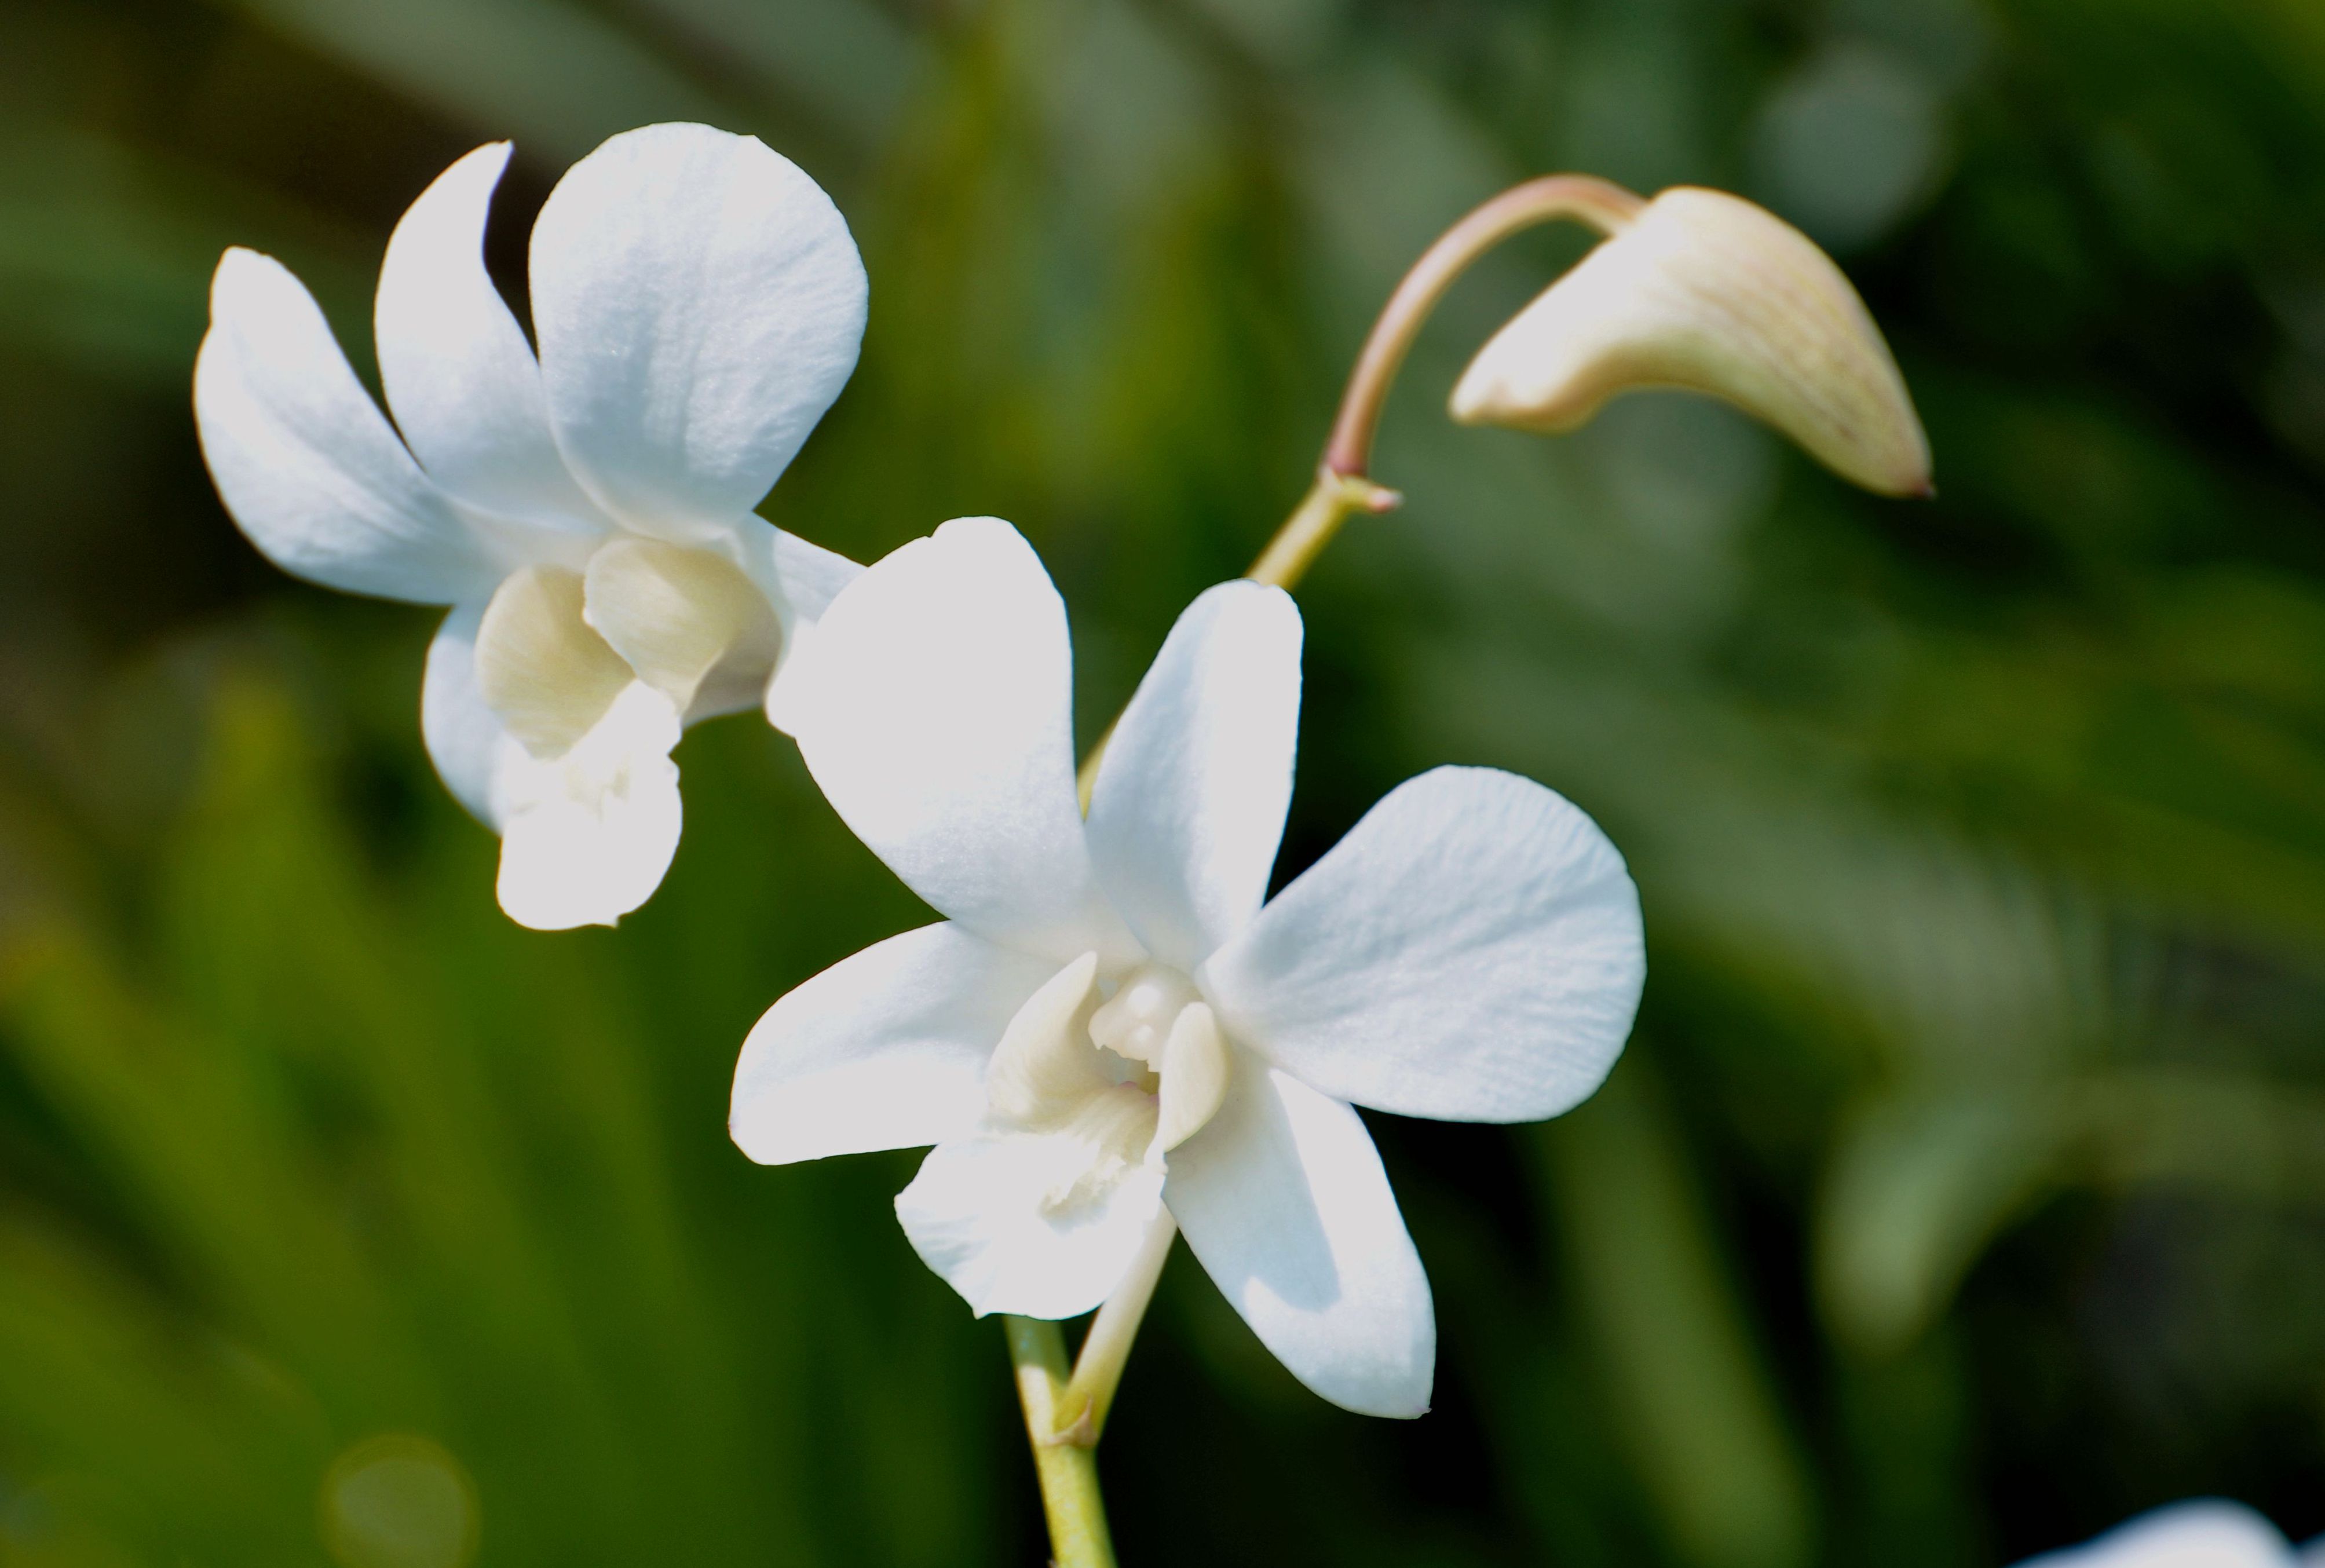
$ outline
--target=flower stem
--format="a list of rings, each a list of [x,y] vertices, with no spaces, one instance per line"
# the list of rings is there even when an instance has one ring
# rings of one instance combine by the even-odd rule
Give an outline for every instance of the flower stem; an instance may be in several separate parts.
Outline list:
[[[1056,1406],[1054,1418],[1061,1439],[1093,1447],[1100,1436],[1134,1341],[1177,1233],[1174,1217],[1164,1208],[1158,1214],[1132,1266],[1101,1307],[1077,1355],[1070,1378]]]
[[[1561,218],[1576,219],[1610,237],[1629,227],[1645,203],[1642,197],[1590,175],[1553,175],[1529,181],[1499,194],[1467,214],[1436,240],[1403,278],[1369,334],[1346,389],[1322,461],[1328,474],[1364,476],[1387,394],[1423,323],[1455,280],[1485,253],[1523,229]]]
[[[1095,1448],[1085,1443],[1061,1439],[1057,1428],[1058,1406],[1067,1379],[1067,1361],[1061,1331],[1054,1322],[1010,1316],[1004,1322],[1029,1435],[1052,1549],[1054,1568],[1116,1568],[1097,1474]]]
[[[1424,322],[1455,280],[1487,251],[1527,227],[1561,218],[1574,218],[1611,236],[1628,227],[1645,202],[1629,190],[1589,176],[1557,174],[1520,184],[1473,209],[1434,242],[1400,283],[1369,334],[1346,388],[1314,484],[1246,574],[1254,580],[1291,589],[1350,516],[1360,512],[1385,513],[1401,503],[1399,493],[1373,483],[1366,476],[1375,436],[1391,387]]]
[[[1328,465],[1320,468],[1310,490],[1245,575],[1250,580],[1290,589],[1298,582],[1349,516],[1360,512],[1380,514],[1394,509],[1403,499],[1398,493],[1376,485],[1360,475],[1338,473]]]
[[[1053,1322],[1010,1316],[1004,1320],[1052,1545],[1056,1568],[1114,1568],[1114,1558],[1096,1468],[1095,1450],[1131,1348],[1177,1231],[1174,1219],[1162,1209],[1123,1281],[1100,1309],[1069,1376],[1061,1331]]]

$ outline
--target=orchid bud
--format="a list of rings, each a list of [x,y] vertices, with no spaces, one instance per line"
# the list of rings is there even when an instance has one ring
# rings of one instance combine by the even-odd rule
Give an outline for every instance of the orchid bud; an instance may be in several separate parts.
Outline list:
[[[1928,443],[1893,357],[1858,295],[1835,264],[1806,237],[1760,207],[1718,190],[1681,187],[1663,191],[1510,321],[1477,354],[1451,395],[1456,420],[1557,432],[1578,429],[1615,394],[1652,387],[1684,389],[1724,398],[1774,426],[1842,477],[1877,494],[1902,496],[1931,493]]]

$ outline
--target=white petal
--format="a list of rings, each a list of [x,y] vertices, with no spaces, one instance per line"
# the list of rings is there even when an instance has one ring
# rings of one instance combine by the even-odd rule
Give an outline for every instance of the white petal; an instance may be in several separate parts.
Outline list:
[[[567,461],[598,501],[632,529],[689,543],[729,527],[767,493],[855,366],[866,315],[866,277],[843,218],[811,178],[756,140],[696,125],[667,124],[617,135],[569,171],[547,200],[532,235],[531,272],[534,316],[550,414]]]
[[[427,652],[421,711],[423,738],[440,778],[457,799],[484,823],[498,828],[493,777],[503,748],[515,744],[484,699],[476,679],[474,645],[484,605],[473,602],[452,608],[440,627]]]
[[[799,671],[812,668],[812,661],[801,658],[820,623],[802,620],[789,626],[778,653],[777,666],[766,687],[763,708],[769,724],[783,734],[796,736],[801,716]]]
[[[383,387],[403,437],[431,478],[469,502],[565,531],[602,533],[608,524],[571,478],[551,432],[538,365],[524,335],[484,267],[482,245],[492,196],[511,153],[505,142],[480,147],[452,165],[407,209],[389,242],[375,298],[375,325]]]
[[[2296,1560],[2284,1537],[2265,1519],[2247,1508],[2230,1502],[2207,1499],[2176,1504],[2142,1516],[2081,1546],[2042,1555],[2020,1564],[2020,1568],[2291,1568]]]
[[[809,637],[831,599],[866,571],[856,561],[750,517],[744,521],[737,537],[741,565],[775,606],[783,634],[774,670],[761,697],[769,721],[784,733],[792,733],[787,677],[798,650]]]
[[[1088,952],[1045,981],[1010,1019],[986,1070],[987,1099],[994,1119],[1029,1129],[1070,1119],[1083,1102],[1116,1086],[1100,1067],[1104,1059],[1092,1044],[1088,1024],[1098,1000],[1096,988],[1097,954]]]
[[[1161,1172],[1144,1164],[1126,1163],[1093,1191],[1054,1207],[1049,1201],[1088,1155],[1082,1141],[1071,1133],[1004,1132],[939,1144],[895,1202],[900,1221],[923,1261],[959,1292],[979,1316],[996,1312],[1057,1320],[1092,1311],[1112,1292],[1139,1252],[1160,1204]]]
[[[1000,949],[945,922],[891,938],[835,965],[788,993],[764,1014],[746,1042],[736,1070],[729,1126],[734,1140],[754,1161],[780,1164],[844,1154],[929,1145],[969,1134],[984,1113],[986,1066],[1012,1016],[1051,974],[1054,966]]]
[[[211,320],[195,370],[195,409],[204,456],[227,509],[253,543],[285,571],[345,591],[429,603],[450,603],[487,595],[505,568],[478,519],[462,514],[446,493],[424,475],[360,385],[311,297],[295,277],[271,258],[236,247],[223,255],[211,285]]]
[[[1135,959],[1136,945],[1098,889],[1077,802],[1070,726],[1070,654],[1064,608],[1034,552],[1007,524],[988,518],[956,520],[880,561],[830,603],[789,676],[789,719],[810,771],[840,817],[904,882],[938,910],[988,939],[1065,962],[1093,950],[1109,962]]]
[[[1378,803],[1340,843],[1274,899],[1243,935],[1213,956],[1197,977],[1229,1035],[1332,1097],[1399,1113],[1455,1120],[1519,1121],[1554,1116],[1589,1096],[1603,1080],[1626,1041],[1644,979],[1644,958],[1637,894],[1619,855],[1588,816],[1547,788],[1499,770],[1446,767],[1408,781]]]
[[[521,755],[496,778],[504,828],[498,892],[504,912],[519,923],[538,930],[561,930],[591,923],[609,925],[646,901],[665,874],[679,840],[682,821],[678,771],[668,756],[681,736],[680,719],[666,698],[642,682],[634,682],[616,700],[598,724],[564,756],[551,762]]]
[[[1332,1403],[1362,1414],[1409,1417],[1425,1413],[1433,1380],[1435,1327],[1429,1285],[1368,1133],[1353,1109],[1246,1055],[1238,1062],[1226,1103],[1205,1128],[1170,1156],[1165,1198],[1195,1255],[1262,1341],[1305,1386]]]
[[[1135,932],[1156,958],[1188,970],[1249,923],[1261,907],[1291,796],[1301,689],[1301,621],[1291,598],[1280,589],[1238,580],[1209,589],[1182,613],[1107,743],[1091,800],[1088,838],[1105,888]]]
[[[736,562],[778,608],[788,624],[794,618],[811,622],[820,617],[832,598],[862,574],[866,568],[850,559],[776,528],[754,515],[742,520],[734,543]]]

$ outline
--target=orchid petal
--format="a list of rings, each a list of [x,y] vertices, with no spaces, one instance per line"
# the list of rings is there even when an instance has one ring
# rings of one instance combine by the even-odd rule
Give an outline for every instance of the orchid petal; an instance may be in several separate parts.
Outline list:
[[[986,1068],[986,1097],[993,1118],[1024,1127],[1036,1127],[1077,1109],[1082,1102],[1116,1086],[1101,1069],[1101,1054],[1092,1048],[1088,1020],[1098,1003],[1096,988],[1097,954],[1088,952],[1041,985],[1008,1021]]]
[[[741,524],[739,558],[744,571],[762,588],[776,608],[783,633],[773,671],[761,695],[769,722],[788,735],[792,730],[786,676],[830,600],[866,570],[856,561],[751,517]]]
[[[478,148],[450,166],[407,210],[389,241],[375,300],[375,322],[382,384],[401,433],[431,478],[471,503],[567,531],[598,533],[610,525],[571,478],[551,431],[538,363],[519,326],[484,267],[482,245],[491,199],[512,151],[505,141]]]
[[[996,1131],[937,1146],[895,1202],[900,1221],[923,1261],[957,1290],[979,1317],[995,1312],[1059,1320],[1093,1310],[1112,1292],[1139,1253],[1161,1205],[1162,1173],[1120,1147],[1097,1149],[1078,1130],[1053,1132]],[[1103,1161],[1107,1173],[1060,1202],[1060,1192]],[[1134,1089],[1117,1089],[1125,1100],[1144,1100]]]
[[[1065,962],[1094,950],[1106,960],[1135,960],[1139,950],[1098,888],[1076,798],[1070,723],[1070,656],[1064,608],[1033,552],[1007,523],[987,518],[956,520],[880,561],[830,603],[792,675],[788,719],[811,775],[843,821],[903,881],[936,909],[987,939]]]
[[[1232,1088],[1209,1124],[1170,1156],[1165,1199],[1195,1255],[1261,1341],[1305,1386],[1332,1403],[1362,1414],[1410,1418],[1426,1412],[1433,1379],[1436,1331],[1430,1287],[1369,1135],[1353,1109],[1246,1055],[1237,1063]]]
[[[753,1029],[737,1064],[729,1127],[735,1141],[753,1160],[772,1164],[873,1150],[924,1146],[969,1135],[985,1111],[987,1065],[1012,1017],[1055,967],[991,944],[947,922],[892,937],[826,970],[776,1001]]]
[[[611,924],[644,903],[659,885],[675,852],[682,823],[678,770],[668,756],[681,737],[680,719],[665,697],[642,682],[633,682],[613,702],[598,723],[561,757],[547,761],[521,753],[506,761],[496,780],[505,821],[497,893],[504,911],[519,923],[538,930],[563,930],[585,924]]]
[[[499,822],[493,780],[505,748],[517,744],[485,700],[475,675],[475,640],[485,606],[474,601],[452,608],[431,641],[426,659],[421,707],[422,736],[433,764],[448,789],[478,820],[496,829]]]
[[[531,255],[533,309],[549,413],[566,461],[594,496],[632,530],[696,543],[728,530],[764,496],[844,385],[856,362],[866,315],[866,277],[843,218],[810,176],[756,140],[696,125],[665,124],[616,135],[571,169],[551,194],[533,228]]]
[[[1248,923],[1261,908],[1292,793],[1301,686],[1301,621],[1291,598],[1280,589],[1238,580],[1209,589],[1181,615],[1107,742],[1091,799],[1088,839],[1107,894],[1149,951],[1168,963],[1190,970]]]
[[[1499,770],[1445,767],[1407,782],[1377,803],[1341,842],[1272,901],[1242,936],[1211,957],[1197,977],[1228,1035],[1329,1095],[1388,1111],[1453,1120],[1523,1121],[1554,1116],[1589,1096],[1603,1080],[1626,1041],[1644,981],[1644,961],[1638,895],[1618,853],[1583,812],[1542,785]]]
[[[2284,1536],[2266,1520],[2245,1506],[2206,1498],[2163,1508],[2139,1517],[2080,1546],[2041,1555],[2021,1563],[2019,1568],[2291,1568],[2297,1559]]]
[[[778,597],[792,616],[809,620],[819,619],[833,598],[866,570],[853,560],[771,526],[765,532],[767,555],[781,589]],[[755,552],[746,542],[745,569],[757,576],[754,564]]]
[[[345,591],[425,603],[451,603],[486,596],[504,571],[486,530],[421,471],[357,379],[309,292],[274,259],[238,247],[224,254],[213,279],[210,326],[195,365],[195,409],[203,452],[222,499],[244,533],[274,563],[296,576]]]

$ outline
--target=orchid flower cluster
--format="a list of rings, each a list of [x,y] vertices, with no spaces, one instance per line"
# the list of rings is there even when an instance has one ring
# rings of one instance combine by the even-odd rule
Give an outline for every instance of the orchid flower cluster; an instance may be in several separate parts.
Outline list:
[[[1729,399],[1782,430],[1844,477],[1887,495],[1926,490],[1929,452],[1894,363],[1848,281],[1811,243],[1760,209],[1714,191],[1675,190],[1652,200],[1571,175],[1521,185],[1448,231],[1393,297],[1358,364],[1313,489],[1246,578],[1212,587],[1183,611],[1109,738],[1077,777],[1066,610],[1039,558],[1006,522],[956,519],[866,568],[770,526],[754,512],[852,374],[866,315],[866,275],[843,218],[811,178],[754,138],[672,124],[616,135],[563,176],[532,231],[530,339],[484,268],[482,233],[509,146],[486,145],[453,164],[408,210],[386,247],[374,321],[388,420],[362,387],[307,291],[273,260],[237,248],[218,265],[194,393],[202,447],[226,506],[256,547],[290,572],[347,591],[449,607],[426,661],[421,730],[446,787],[501,837],[498,899],[513,920],[548,931],[618,921],[659,886],[681,833],[675,745],[694,721],[755,708],[791,737],[838,818],[943,919],[875,944],[778,998],[742,1047],[729,1129],[745,1154],[770,1165],[882,1148],[931,1148],[895,1209],[912,1247],[978,1313],[1006,1313],[1060,1562],[1111,1562],[1089,1457],[1153,1285],[1178,1234],[1256,1335],[1311,1390],[1350,1411],[1411,1418],[1429,1407],[1436,1333],[1428,1280],[1358,1108],[1447,1120],[1516,1123],[1557,1116],[1593,1093],[1626,1043],[1645,976],[1640,899],[1619,854],[1582,811],[1540,784],[1496,769],[1441,766],[1392,790],[1329,853],[1268,897],[1294,780],[1303,624],[1287,589],[1348,517],[1396,504],[1365,471],[1382,402],[1421,320],[1469,262],[1520,227],[1561,217],[1598,227],[1606,241],[1489,342],[1453,394],[1459,420],[1569,430],[1622,391],[1671,385]],[[1098,1312],[1070,1376],[1054,1322]]]

